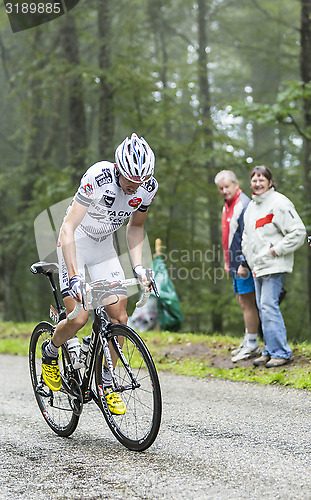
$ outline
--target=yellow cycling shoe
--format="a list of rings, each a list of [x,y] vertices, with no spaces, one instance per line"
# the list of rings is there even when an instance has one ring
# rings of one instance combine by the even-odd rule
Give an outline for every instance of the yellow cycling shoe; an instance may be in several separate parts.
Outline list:
[[[45,342],[41,346],[42,356],[42,376],[45,383],[52,391],[59,391],[61,388],[61,379],[60,372],[58,364],[58,357],[54,358],[46,356],[45,351]]]
[[[113,392],[112,388],[111,387],[108,387],[104,388],[104,394],[105,394],[109,409],[112,414],[118,415],[122,415],[126,413],[127,409],[125,404],[117,393]]]

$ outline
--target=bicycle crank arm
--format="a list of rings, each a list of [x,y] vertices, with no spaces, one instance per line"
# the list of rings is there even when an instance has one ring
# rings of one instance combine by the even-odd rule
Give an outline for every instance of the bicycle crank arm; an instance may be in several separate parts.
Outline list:
[[[79,385],[75,379],[74,378],[70,378],[68,383],[67,382],[63,377],[61,377],[62,381],[62,386],[61,390],[67,394],[71,399],[80,399],[82,402],[82,393]],[[75,388],[72,388],[69,384],[72,383],[75,385]]]
[[[43,397],[50,397],[50,392],[46,392],[44,388],[42,383],[36,386],[35,391],[36,393]]]

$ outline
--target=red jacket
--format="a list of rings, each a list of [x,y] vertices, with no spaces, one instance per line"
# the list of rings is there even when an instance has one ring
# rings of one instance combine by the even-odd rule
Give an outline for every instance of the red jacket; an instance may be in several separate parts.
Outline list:
[[[236,194],[231,200],[225,202],[222,217],[222,239],[225,262],[225,267],[226,271],[233,270],[237,270],[240,264],[247,265],[241,250],[242,235],[244,228],[244,213],[250,201],[247,195],[239,188]]]

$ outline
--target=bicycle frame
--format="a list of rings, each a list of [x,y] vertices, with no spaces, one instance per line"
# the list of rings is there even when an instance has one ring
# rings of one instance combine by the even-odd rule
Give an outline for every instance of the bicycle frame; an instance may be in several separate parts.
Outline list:
[[[115,375],[111,356],[107,338],[107,333],[111,324],[105,311],[103,306],[99,306],[94,311],[94,322],[93,322],[89,348],[86,360],[85,369],[82,377],[80,370],[72,370],[78,377],[79,387],[81,391],[82,399],[81,403],[85,403],[94,400],[97,405],[99,405],[98,397],[96,393],[91,387],[94,374],[96,358],[96,354],[98,350],[98,345],[101,341],[104,352],[105,359],[113,381],[113,389],[117,392],[122,392],[128,389],[128,387],[118,387],[117,381]],[[61,304],[54,277],[52,272],[46,272],[45,274],[49,280],[57,308],[58,322],[66,317],[66,310]],[[118,352],[120,358],[131,379],[133,388],[140,387],[135,378],[119,343],[115,340],[115,347]],[[76,396],[68,385],[62,375],[62,386],[68,394]]]
[[[115,376],[107,335],[109,335],[109,326],[113,324],[109,320],[103,306],[100,306],[94,310],[94,321],[93,323],[89,349],[87,355],[85,369],[81,385],[82,394],[84,395],[85,403],[89,400],[87,395],[91,394],[93,399],[97,402],[97,394],[92,390],[91,386],[95,367],[96,357],[99,343],[101,343],[108,368],[112,378],[113,384],[112,384],[114,392],[122,392],[127,390],[130,388],[138,388],[141,386],[137,382],[126,358],[118,341],[115,338],[113,341],[115,349],[125,368],[132,382],[131,386],[118,386],[117,380]]]
[[[103,346],[105,345],[104,339],[108,347],[108,343],[104,335],[102,337],[101,333],[105,333],[107,328],[110,323],[106,314],[103,310],[101,310],[101,315],[98,315],[99,311],[94,311],[94,322],[93,322],[89,348],[86,359],[85,370],[82,378],[81,385],[81,389],[83,396],[84,402],[89,402],[92,398],[99,405],[97,394],[91,387],[94,374],[96,358],[96,354],[98,350],[99,343],[102,342]],[[109,355],[110,361],[109,363],[111,367],[112,365],[111,355],[109,350]],[[97,308],[102,309],[104,308]]]

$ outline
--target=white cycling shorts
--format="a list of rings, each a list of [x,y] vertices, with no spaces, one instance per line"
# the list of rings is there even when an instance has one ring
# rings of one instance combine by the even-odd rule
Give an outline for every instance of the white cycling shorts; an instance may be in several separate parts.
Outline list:
[[[113,234],[109,235],[103,241],[97,242],[85,235],[82,230],[77,229],[75,232],[76,255],[79,275],[85,280],[85,271],[86,267],[91,281],[98,280],[107,280],[111,283],[125,278],[119,259],[113,244]],[[59,278],[60,288],[63,298],[69,295],[68,291],[69,287],[69,279],[66,264],[63,255],[62,248],[58,246],[57,251],[59,266]],[[119,291],[126,296],[126,287]]]

